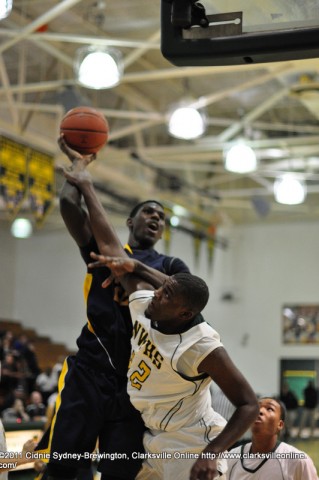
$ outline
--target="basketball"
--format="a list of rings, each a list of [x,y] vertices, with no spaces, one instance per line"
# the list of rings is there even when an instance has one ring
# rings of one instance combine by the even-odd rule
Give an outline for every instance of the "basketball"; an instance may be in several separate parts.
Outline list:
[[[91,154],[96,153],[107,143],[109,130],[108,122],[102,113],[95,109],[90,107],[77,107],[68,111],[63,118],[60,125],[60,132],[64,134],[64,138],[68,146],[74,150],[82,154]]]

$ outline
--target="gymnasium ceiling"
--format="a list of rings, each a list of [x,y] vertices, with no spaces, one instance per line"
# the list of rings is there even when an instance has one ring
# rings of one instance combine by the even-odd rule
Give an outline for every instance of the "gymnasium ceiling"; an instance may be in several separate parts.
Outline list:
[[[83,103],[98,108],[106,115],[110,125],[110,141],[91,168],[102,201],[116,213],[120,222],[132,202],[156,197],[170,207],[177,204],[185,208],[192,221],[184,219],[185,224],[203,221],[203,225],[278,222],[313,220],[319,218],[319,59],[235,66],[175,67],[164,59],[160,51],[160,0],[13,0],[13,10],[9,17],[0,22],[0,128],[2,134],[14,137],[53,155],[57,166],[64,162],[56,144],[61,119],[67,109]],[[78,47],[104,43],[119,48],[124,58],[125,70],[120,86],[107,90],[91,90],[77,85],[73,70],[73,60]],[[308,1],[261,0],[240,2],[230,1],[203,0],[207,13],[221,13],[242,9],[247,25],[292,22],[296,18],[316,20],[312,12],[319,11],[318,2]],[[186,97],[199,100],[205,108],[208,126],[205,135],[196,141],[186,141],[175,139],[168,135],[166,125],[167,113],[174,103]],[[245,136],[257,153],[260,167],[252,174],[236,174],[224,171],[223,151],[237,136]],[[307,182],[308,192],[306,202],[298,206],[287,206],[276,203],[273,197],[273,182],[277,175],[290,171],[298,172]],[[46,227],[61,227],[59,214],[56,208],[46,219]],[[57,173],[57,190],[62,183]]]

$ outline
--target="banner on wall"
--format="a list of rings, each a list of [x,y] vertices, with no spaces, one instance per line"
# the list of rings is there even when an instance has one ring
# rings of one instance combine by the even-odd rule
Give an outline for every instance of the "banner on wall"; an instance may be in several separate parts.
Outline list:
[[[208,235],[207,240],[207,244],[208,264],[208,268],[210,272],[211,272],[213,264],[214,255],[215,251],[215,244],[216,226],[214,225],[210,225],[207,231]]]
[[[30,148],[28,163],[28,188],[31,210],[34,216],[35,220],[37,226],[41,226],[45,218],[54,206],[55,188],[55,183],[54,160],[52,156]]]
[[[54,157],[28,146],[3,136],[0,136],[0,200],[4,208],[8,213],[10,218],[14,218],[18,213],[25,199],[29,201],[31,210],[35,218],[36,225],[40,226],[48,213],[54,205],[55,189]]]
[[[10,217],[14,217],[18,212],[27,194],[27,160],[29,147],[2,136],[0,136],[0,196],[6,210]]]
[[[203,238],[202,228],[201,224],[197,222],[193,222],[194,227],[193,238],[194,255],[195,265],[198,266],[199,262],[201,249]]]

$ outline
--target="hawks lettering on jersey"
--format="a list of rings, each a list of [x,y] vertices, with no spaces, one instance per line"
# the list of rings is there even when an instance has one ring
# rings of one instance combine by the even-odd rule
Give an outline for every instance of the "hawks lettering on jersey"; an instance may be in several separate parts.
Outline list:
[[[132,333],[133,338],[137,340],[137,344],[144,347],[143,353],[151,360],[153,365],[155,365],[157,369],[161,368],[163,357],[157,349],[157,348],[151,341],[147,332],[141,323],[136,320],[133,326],[133,335]]]

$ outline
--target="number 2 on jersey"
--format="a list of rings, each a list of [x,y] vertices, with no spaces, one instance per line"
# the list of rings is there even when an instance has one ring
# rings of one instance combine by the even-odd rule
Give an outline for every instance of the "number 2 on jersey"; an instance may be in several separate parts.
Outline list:
[[[151,373],[151,370],[148,366],[144,361],[142,359],[138,366],[138,370],[136,370],[130,375],[130,379],[132,387],[137,388],[139,391],[142,387],[142,385]]]

